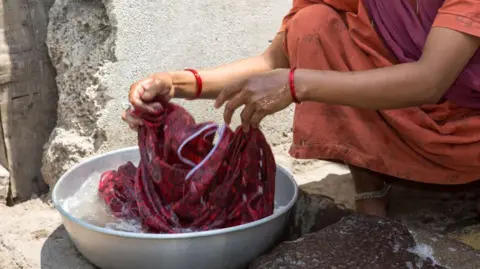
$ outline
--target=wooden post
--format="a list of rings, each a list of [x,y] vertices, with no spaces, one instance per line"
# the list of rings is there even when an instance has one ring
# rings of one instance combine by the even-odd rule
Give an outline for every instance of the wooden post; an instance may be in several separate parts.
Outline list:
[[[47,142],[50,134],[56,123],[57,93],[55,81],[55,72],[50,61],[45,43],[48,23],[48,10],[47,5],[51,5],[51,0],[3,0],[0,4],[0,142],[0,163],[9,170],[13,198],[17,197],[23,200],[30,198],[32,194],[38,192],[40,187],[44,184],[40,172],[43,149],[43,145]]]

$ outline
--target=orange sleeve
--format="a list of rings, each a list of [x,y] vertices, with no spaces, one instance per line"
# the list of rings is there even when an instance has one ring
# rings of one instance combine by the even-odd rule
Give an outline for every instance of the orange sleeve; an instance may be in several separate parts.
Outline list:
[[[480,37],[480,4],[479,0],[446,0],[442,6],[439,10],[436,18],[434,22],[433,27],[442,27],[447,28],[468,34],[475,36]]]

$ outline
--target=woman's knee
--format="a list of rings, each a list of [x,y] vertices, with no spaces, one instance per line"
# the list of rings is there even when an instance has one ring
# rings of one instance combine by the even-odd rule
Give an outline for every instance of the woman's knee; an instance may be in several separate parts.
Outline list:
[[[292,19],[288,28],[289,32],[300,32],[304,35],[323,32],[328,29],[335,27],[335,28],[346,27],[341,18],[339,13],[336,10],[329,6],[324,4],[315,4],[306,7],[297,12]]]

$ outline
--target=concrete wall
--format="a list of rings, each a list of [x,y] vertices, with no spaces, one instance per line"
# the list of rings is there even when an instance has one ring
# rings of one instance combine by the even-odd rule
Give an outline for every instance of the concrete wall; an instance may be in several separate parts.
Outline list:
[[[44,154],[43,176],[51,186],[63,172],[84,157],[109,150],[137,144],[135,136],[119,118],[126,105],[129,86],[135,81],[151,73],[175,69],[208,67],[232,61],[262,52],[266,48],[280,26],[281,20],[291,6],[291,0],[239,0],[235,1],[213,0],[138,0],[134,1],[128,0],[57,0],[50,12],[49,36],[47,40],[52,60],[58,72],[57,82],[59,89],[58,123]],[[291,140],[292,108],[266,119],[263,128],[272,144],[283,151]],[[209,101],[181,102],[199,121],[214,120],[221,122],[222,111],[215,111]]]

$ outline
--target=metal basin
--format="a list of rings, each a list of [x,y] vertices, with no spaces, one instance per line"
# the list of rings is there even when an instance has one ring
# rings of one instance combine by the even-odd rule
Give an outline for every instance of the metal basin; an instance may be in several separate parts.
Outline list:
[[[276,181],[275,202],[282,207],[271,216],[255,222],[230,228],[209,231],[180,234],[143,234],[110,230],[92,225],[74,217],[62,208],[62,201],[74,194],[91,174],[113,169],[128,161],[138,163],[139,159],[138,148],[132,147],[111,152],[89,159],[77,165],[62,176],[53,190],[53,203],[62,216],[64,225],[70,237],[77,248],[87,259],[97,266],[104,269],[131,269],[138,268],[147,269],[151,268],[160,269],[233,269],[242,268],[271,247],[281,234],[286,224],[288,215],[298,196],[298,188],[291,174],[281,167],[277,167]]]

